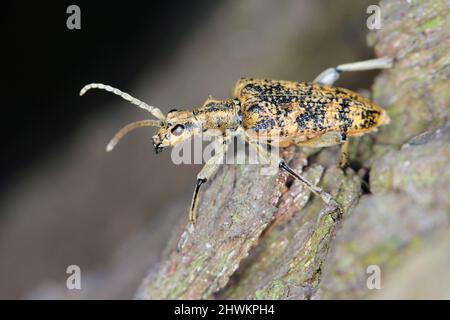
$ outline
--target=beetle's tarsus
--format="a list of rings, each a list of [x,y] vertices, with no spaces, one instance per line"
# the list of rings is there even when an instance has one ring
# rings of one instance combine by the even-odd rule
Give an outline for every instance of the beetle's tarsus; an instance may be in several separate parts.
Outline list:
[[[189,221],[194,225],[195,225],[197,218],[198,197],[198,196],[201,185],[207,181],[207,179],[205,178],[197,178],[196,183],[194,194],[193,196],[189,214]]]

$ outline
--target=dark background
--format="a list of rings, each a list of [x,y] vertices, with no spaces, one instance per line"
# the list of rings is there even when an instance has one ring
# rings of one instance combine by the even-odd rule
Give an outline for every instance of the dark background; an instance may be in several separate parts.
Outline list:
[[[132,134],[112,153],[106,154],[103,149],[110,138],[123,124],[149,116],[109,93],[94,91],[81,98],[77,95],[84,84],[99,81],[114,86],[166,111],[175,107],[189,108],[201,104],[209,94],[225,99],[236,79],[245,76],[309,81],[326,68],[341,63],[372,58],[373,54],[366,44],[366,9],[371,1],[293,0],[237,0],[230,1],[101,1],[9,2],[2,4],[0,27],[2,43],[1,75],[2,83],[2,150],[0,180],[0,298],[131,298],[147,270],[157,264],[161,251],[170,235],[186,217],[195,176],[200,167],[191,165],[176,166],[170,162],[170,152],[155,156],[149,141],[152,132],[143,130]],[[370,87],[375,72],[365,72],[343,76],[338,85],[356,90]],[[70,292],[65,288],[66,266],[76,264],[81,267],[84,281],[82,292]],[[68,30],[66,9],[71,3],[81,7],[81,30]]]
[[[219,1],[136,1],[131,5],[117,1],[59,1],[38,3],[37,2],[6,2],[1,10],[2,53],[2,91],[3,116],[2,133],[4,154],[1,158],[0,194],[22,170],[48,152],[65,144],[71,138],[77,125],[93,113],[108,112],[102,99],[115,99],[111,96],[81,100],[76,99],[79,89],[85,84],[87,79],[112,83],[121,88],[129,87],[144,66],[155,65],[170,57],[181,41],[193,31],[201,20]],[[82,13],[82,30],[69,30],[66,26],[66,8],[72,4],[79,5]],[[142,42],[143,37],[151,40]]]

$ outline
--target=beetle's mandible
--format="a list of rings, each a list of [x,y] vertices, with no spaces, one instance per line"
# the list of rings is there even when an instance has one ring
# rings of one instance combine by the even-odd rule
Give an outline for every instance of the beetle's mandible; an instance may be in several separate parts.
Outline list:
[[[209,160],[198,174],[189,214],[190,222],[195,223],[197,215],[198,196],[200,188],[218,169],[217,159],[226,153],[229,139],[238,133],[243,134],[245,140],[264,158],[302,182],[314,193],[322,198],[325,203],[335,208],[341,208],[330,194],[308,181],[295,171],[283,160],[278,157],[274,157],[262,148],[261,144],[276,144],[281,147],[295,145],[313,147],[324,147],[342,144],[340,166],[346,166],[348,138],[375,131],[379,126],[389,123],[389,118],[384,110],[364,97],[347,89],[332,87],[341,72],[390,68],[393,60],[388,57],[376,59],[345,64],[325,70],[312,83],[242,78],[233,87],[231,98],[223,100],[208,98],[202,106],[191,111],[185,110],[172,110],[165,116],[158,108],[150,106],[126,93],[107,85],[96,83],[88,84],[80,91],[80,95],[93,88],[107,90],[150,112],[158,120],[145,120],[132,123],[126,126],[117,133],[107,146],[108,151],[112,150],[119,140],[130,131],[139,127],[150,126],[160,127],[158,131],[152,138],[156,153],[161,152],[164,148],[176,145],[193,136],[212,129],[221,131],[223,135],[214,138],[220,150]]]

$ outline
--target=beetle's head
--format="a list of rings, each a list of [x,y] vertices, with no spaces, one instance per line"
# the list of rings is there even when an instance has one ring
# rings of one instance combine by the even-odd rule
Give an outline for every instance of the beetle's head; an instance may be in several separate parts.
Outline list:
[[[131,123],[120,130],[116,134],[110,141],[106,148],[107,151],[111,151],[120,140],[127,134],[137,128],[150,126],[159,127],[158,131],[152,138],[156,153],[161,152],[165,147],[174,146],[195,135],[202,132],[204,125],[212,121],[212,127],[219,127],[217,121],[222,122],[223,114],[228,115],[229,112],[224,112],[222,109],[228,105],[217,104],[221,101],[212,100],[210,97],[203,106],[195,111],[175,110],[170,110],[166,117],[159,109],[145,103],[116,88],[100,83],[92,83],[83,87],[80,92],[80,95],[84,95],[88,91],[92,89],[100,89],[108,91],[120,96],[124,99],[151,113],[157,120],[144,120]],[[215,122],[208,118],[208,116],[215,119]],[[232,106],[237,106],[234,102]]]
[[[171,110],[164,119],[158,120],[144,120],[131,123],[120,130],[109,143],[107,147],[107,151],[111,151],[120,140],[129,132],[137,128],[150,126],[159,127],[158,131],[152,138],[153,143],[156,153],[161,152],[164,148],[177,145],[192,136],[201,132],[201,125],[199,121],[197,121],[192,111],[183,111]]]
[[[174,146],[195,135],[201,132],[201,126],[191,111],[183,111],[172,110],[167,114],[166,121],[161,126],[158,132],[152,138],[156,153],[161,152],[165,147]]]

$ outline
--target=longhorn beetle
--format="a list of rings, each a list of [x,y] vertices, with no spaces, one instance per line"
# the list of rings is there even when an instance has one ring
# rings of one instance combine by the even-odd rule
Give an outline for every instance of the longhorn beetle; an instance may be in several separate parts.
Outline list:
[[[281,147],[295,145],[313,147],[325,147],[341,144],[340,166],[346,166],[348,138],[376,131],[378,126],[389,123],[389,118],[384,110],[364,97],[347,89],[332,87],[341,72],[391,68],[392,58],[386,57],[364,61],[345,64],[324,70],[312,83],[242,78],[236,83],[232,91],[233,97],[225,100],[207,99],[202,106],[191,111],[185,110],[172,110],[166,116],[157,108],[149,105],[116,88],[98,83],[89,84],[81,89],[80,95],[93,88],[106,90],[120,96],[126,100],[151,113],[157,120],[145,120],[132,123],[121,129],[108,144],[107,151],[111,151],[122,137],[136,128],[150,126],[159,127],[159,131],[152,138],[156,153],[161,152],[164,148],[176,145],[193,136],[209,130],[219,130],[224,134],[214,139],[220,147],[218,152],[209,160],[198,174],[189,214],[190,222],[195,223],[197,215],[198,196],[200,188],[217,170],[219,165],[217,160],[226,153],[230,137],[243,132],[244,139],[264,158],[302,182],[315,194],[321,197],[325,203],[335,208],[340,208],[331,195],[304,178],[296,172],[283,160],[270,154],[261,148],[261,143],[269,145],[277,143]],[[269,137],[264,141],[255,140],[261,136]],[[276,142],[271,137],[278,137]]]

